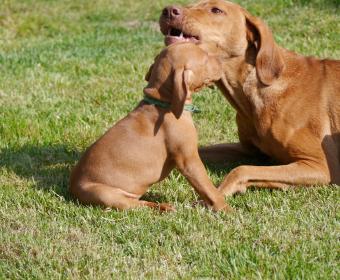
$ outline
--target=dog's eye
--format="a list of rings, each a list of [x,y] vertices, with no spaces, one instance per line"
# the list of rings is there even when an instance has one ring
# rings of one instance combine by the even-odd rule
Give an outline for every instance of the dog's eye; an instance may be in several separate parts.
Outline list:
[[[219,14],[223,13],[223,11],[216,7],[213,7],[211,10],[211,12],[215,14]]]

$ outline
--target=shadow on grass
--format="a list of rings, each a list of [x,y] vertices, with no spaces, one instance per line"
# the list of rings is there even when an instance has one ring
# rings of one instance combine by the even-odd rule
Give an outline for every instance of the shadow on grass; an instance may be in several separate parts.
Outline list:
[[[158,193],[150,192],[146,192],[141,198],[141,200],[144,200],[159,203],[167,203],[169,202],[165,195],[160,194],[162,193],[156,192]]]
[[[325,0],[325,2],[329,5],[331,5],[337,8],[339,8],[340,6],[340,1],[338,0]]]
[[[324,0],[317,4],[318,9],[319,8],[339,8],[340,6],[340,1],[338,0]],[[300,0],[300,2],[304,5],[308,5],[310,4],[310,0]]]
[[[268,166],[277,165],[278,163],[268,157],[264,156],[260,156],[257,158],[246,158],[241,161],[229,162],[219,163],[217,164],[208,162],[204,162],[205,165],[208,170],[215,175],[216,175],[221,178],[223,178],[233,169],[239,166],[243,165],[264,166]]]
[[[80,156],[79,152],[71,149],[64,145],[42,146],[26,145],[19,148],[5,149],[0,150],[0,167],[4,167],[9,171],[24,179],[33,180],[36,188],[52,191],[68,200],[72,200],[68,192],[68,183],[70,170]]]

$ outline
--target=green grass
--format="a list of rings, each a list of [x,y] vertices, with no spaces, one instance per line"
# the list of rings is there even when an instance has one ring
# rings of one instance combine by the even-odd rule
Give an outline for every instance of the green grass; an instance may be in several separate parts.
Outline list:
[[[163,6],[172,3],[184,3],[188,1],[106,0],[89,1],[77,0],[3,0],[0,4],[0,253],[0,279],[63,279],[180,278],[189,279],[202,277],[223,279],[338,279],[340,274],[339,239],[339,186],[325,186],[298,189],[284,192],[253,189],[228,201],[237,211],[233,214],[215,214],[203,208],[192,208],[191,203],[198,198],[186,181],[175,171],[163,182],[153,187],[146,196],[149,200],[175,203],[178,212],[163,215],[148,209],[140,209],[127,212],[104,212],[100,209],[82,206],[73,201],[67,191],[69,171],[79,158],[82,151],[116,121],[126,115],[142,97],[143,77],[154,57],[163,47],[162,38],[157,25],[158,16]],[[340,58],[340,17],[339,0],[277,0],[239,1],[241,4],[254,14],[263,17],[270,25],[278,42],[285,47],[307,55],[313,54],[322,57]],[[234,112],[217,90],[205,90],[194,101],[205,113],[195,116],[201,144],[237,141]],[[207,171],[217,185],[234,164],[224,168],[211,168]]]

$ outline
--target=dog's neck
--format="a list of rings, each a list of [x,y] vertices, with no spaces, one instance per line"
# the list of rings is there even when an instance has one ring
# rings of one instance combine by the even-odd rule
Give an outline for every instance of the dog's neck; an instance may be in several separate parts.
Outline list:
[[[256,53],[253,47],[249,47],[245,54],[245,55],[233,57],[222,57],[224,73],[221,80],[217,84],[217,85],[223,93],[232,106],[236,109],[238,113],[245,115],[249,115],[251,111],[251,105],[244,91],[245,89],[244,87],[246,83],[249,76],[255,68]]]

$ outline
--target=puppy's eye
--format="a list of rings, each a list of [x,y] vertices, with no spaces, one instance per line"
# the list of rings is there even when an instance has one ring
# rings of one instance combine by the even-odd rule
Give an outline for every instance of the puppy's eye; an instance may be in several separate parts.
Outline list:
[[[225,13],[223,11],[216,7],[213,7],[211,10],[212,13],[216,14],[220,14]]]

